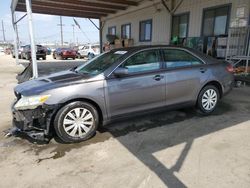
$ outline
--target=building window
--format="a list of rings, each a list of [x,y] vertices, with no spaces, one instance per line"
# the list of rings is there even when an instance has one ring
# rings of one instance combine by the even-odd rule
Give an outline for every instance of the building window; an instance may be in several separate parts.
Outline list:
[[[228,32],[228,27],[230,12],[231,6],[229,5],[225,5],[227,6],[222,6],[218,7],[205,9],[203,12],[203,19],[202,36],[213,36],[226,35]]]
[[[130,39],[131,37],[131,24],[125,24],[121,26],[121,38],[126,39]]]
[[[182,38],[186,38],[188,35],[189,18],[189,13],[183,13],[185,14],[176,15],[172,17],[172,38],[175,37]]]
[[[116,27],[114,26],[110,27],[108,29],[108,34],[111,35],[116,35]]]
[[[151,41],[152,39],[152,19],[148,20],[142,21],[140,23],[139,37],[140,41]]]

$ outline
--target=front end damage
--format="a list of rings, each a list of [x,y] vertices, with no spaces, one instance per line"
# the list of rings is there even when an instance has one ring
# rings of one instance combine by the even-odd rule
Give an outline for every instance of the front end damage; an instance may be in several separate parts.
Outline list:
[[[11,135],[18,135],[19,133],[24,134],[35,140],[44,141],[49,141],[52,135],[51,126],[53,119],[54,114],[55,114],[57,109],[59,109],[55,106],[43,105],[38,107],[34,109],[20,110],[16,110],[14,107],[17,101],[13,103],[12,108],[13,121],[12,122],[13,126],[9,133]]]

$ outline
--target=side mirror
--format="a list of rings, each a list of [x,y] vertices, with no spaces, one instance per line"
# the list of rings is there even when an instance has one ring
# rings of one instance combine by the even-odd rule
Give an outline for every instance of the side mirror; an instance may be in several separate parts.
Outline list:
[[[128,75],[128,69],[126,68],[120,68],[122,67],[118,68],[114,71],[114,75],[117,77],[122,77]]]

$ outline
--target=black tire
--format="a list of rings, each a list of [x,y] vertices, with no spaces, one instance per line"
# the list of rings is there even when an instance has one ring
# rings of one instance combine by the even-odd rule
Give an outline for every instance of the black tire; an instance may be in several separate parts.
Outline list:
[[[207,85],[201,90],[198,96],[197,102],[197,106],[198,112],[199,113],[203,115],[208,115],[212,113],[216,108],[219,100],[220,98],[220,94],[218,88],[212,85]],[[211,101],[210,104],[208,104],[209,102],[207,101],[206,103],[206,97],[209,91],[214,94],[216,95],[216,100],[215,97],[212,97],[210,101]],[[204,99],[205,101],[202,100]],[[211,106],[208,105],[210,105],[211,103]]]
[[[88,56],[88,58],[89,60],[94,58],[95,55],[93,53],[89,53]]]
[[[27,54],[26,56],[26,60],[30,60],[31,58],[31,56]]]
[[[76,56],[76,58],[81,59],[81,55],[78,53]]]
[[[57,135],[62,141],[66,143],[79,142],[87,140],[92,137],[95,133],[97,129],[99,122],[99,117],[97,109],[91,104],[86,102],[77,101],[68,104],[62,107],[58,112],[55,117],[54,124],[54,128]],[[67,116],[67,114],[71,112],[75,109],[77,109],[78,108],[82,108],[87,110],[86,114],[87,113],[91,113],[92,116],[93,124],[91,125],[89,130],[85,135],[79,136],[79,131],[75,132],[75,134],[78,134],[78,137],[74,137],[70,135],[67,132],[64,127],[63,123]],[[74,128],[70,129],[72,134],[72,132]],[[79,114],[80,116],[80,113],[83,113],[83,111],[80,111]],[[72,124],[65,128],[68,128],[69,126],[73,126]],[[85,129],[81,128],[81,132],[82,131]]]
[[[53,59],[56,59],[55,55],[53,53],[52,57],[53,55]]]
[[[43,56],[42,59],[45,60],[46,60],[46,56]]]

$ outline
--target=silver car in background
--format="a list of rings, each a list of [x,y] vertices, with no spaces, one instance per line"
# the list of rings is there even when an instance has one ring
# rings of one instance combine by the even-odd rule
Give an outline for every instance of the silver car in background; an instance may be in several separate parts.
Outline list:
[[[78,142],[88,139],[93,136],[98,126],[105,125],[114,120],[158,109],[166,109],[181,108],[189,106],[195,106],[201,114],[209,114],[213,112],[218,104],[218,100],[232,89],[234,79],[232,74],[233,70],[231,65],[225,62],[219,61],[194,50],[186,48],[165,46],[140,46],[138,47],[115,49],[96,57],[85,64],[67,71],[57,73],[26,82],[19,85],[15,88],[16,99],[12,107],[13,115],[13,125],[15,130],[23,132],[36,139],[44,139],[53,135],[53,130],[63,142]]]

